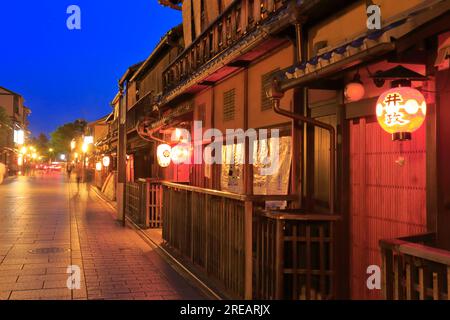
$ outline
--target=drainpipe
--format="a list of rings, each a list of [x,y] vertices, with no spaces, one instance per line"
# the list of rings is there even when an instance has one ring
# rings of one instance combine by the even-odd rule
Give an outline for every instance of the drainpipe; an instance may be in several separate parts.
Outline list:
[[[331,125],[318,121],[312,118],[306,117],[300,114],[293,113],[281,107],[281,100],[284,96],[284,92],[279,89],[277,80],[274,80],[272,87],[269,93],[272,103],[273,110],[278,114],[288,117],[297,121],[305,123],[324,129],[328,131],[330,136],[330,178],[329,195],[330,213],[333,214],[335,213],[335,161],[336,139],[336,135],[335,128]]]

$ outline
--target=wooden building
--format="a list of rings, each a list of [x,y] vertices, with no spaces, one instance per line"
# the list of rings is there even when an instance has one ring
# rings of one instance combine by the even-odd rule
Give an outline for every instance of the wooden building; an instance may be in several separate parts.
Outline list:
[[[126,95],[118,99],[127,105],[129,123],[129,162],[136,168],[138,156],[131,129],[136,128],[136,138],[150,143],[141,162],[147,177],[158,181],[147,181],[147,199],[137,205],[142,191],[127,190],[127,202],[149,214],[151,208],[161,210],[164,244],[192,271],[216,288],[226,297],[252,299],[333,299],[424,298],[447,299],[450,295],[450,245],[447,200],[450,189],[444,168],[449,155],[445,147],[449,85],[449,2],[437,0],[372,1],[382,9],[380,29],[368,30],[367,1],[223,0],[219,1],[184,0],[160,0],[161,4],[183,11],[183,40],[168,41],[166,37],[146,62],[122,81]],[[265,138],[256,144],[237,142],[223,153],[235,158],[248,157],[263,148],[271,149],[276,140],[283,160],[273,176],[262,176],[263,163],[235,165],[172,163],[159,167],[156,158],[159,145],[170,145],[170,137],[185,130],[194,135],[195,121],[202,121],[203,131],[214,128],[224,133],[229,129],[279,129],[280,139]],[[414,133],[395,132],[396,141],[377,123],[379,99],[393,86],[406,84],[421,91],[427,107],[420,107],[427,119]],[[367,279],[382,268],[382,287],[368,285]],[[203,152],[212,140],[201,136],[195,141]],[[156,59],[163,47],[165,59]],[[398,114],[389,121],[402,120]]]
[[[29,134],[28,129],[28,117],[31,113],[31,110],[24,105],[24,99],[21,95],[6,88],[0,87],[0,106],[4,111],[6,115],[10,118],[10,124],[6,125],[3,124],[2,133],[0,137],[0,161],[6,165],[9,175],[16,175],[21,169],[19,165],[19,147],[24,144],[24,141]],[[17,135],[20,131],[20,137]]]

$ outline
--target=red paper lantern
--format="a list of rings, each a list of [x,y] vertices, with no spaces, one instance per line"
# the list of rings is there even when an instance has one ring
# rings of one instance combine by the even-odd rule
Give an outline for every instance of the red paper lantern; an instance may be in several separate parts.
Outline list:
[[[411,134],[420,128],[425,121],[427,109],[425,98],[422,93],[415,89],[410,87],[397,87],[389,90],[383,93],[378,100],[376,110],[377,119],[382,128],[387,132],[393,135],[393,140],[411,140]]]
[[[345,96],[349,102],[355,102],[359,101],[364,98],[365,94],[365,90],[364,85],[358,82],[352,82],[347,85],[344,92]]]

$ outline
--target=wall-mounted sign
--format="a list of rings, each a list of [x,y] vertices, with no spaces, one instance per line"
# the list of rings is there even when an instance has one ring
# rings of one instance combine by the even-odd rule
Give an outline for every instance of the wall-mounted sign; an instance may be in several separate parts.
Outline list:
[[[25,137],[24,132],[23,130],[14,130],[14,143],[18,144],[19,145],[23,145]]]
[[[84,144],[88,144],[87,145],[95,143],[94,142],[94,137],[92,136],[85,136],[84,139]]]

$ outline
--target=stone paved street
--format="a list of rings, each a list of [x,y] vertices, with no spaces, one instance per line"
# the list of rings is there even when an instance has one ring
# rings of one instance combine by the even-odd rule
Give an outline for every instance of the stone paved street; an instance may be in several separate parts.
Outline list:
[[[24,177],[7,181],[0,188],[0,300],[11,299],[66,299],[202,299],[202,295],[183,278],[145,242],[139,236],[134,230],[120,226],[115,220],[113,211],[84,185],[78,193],[75,183],[66,183],[64,176],[54,174],[46,176]],[[67,289],[67,268],[70,264],[81,267],[81,290],[71,290]]]

